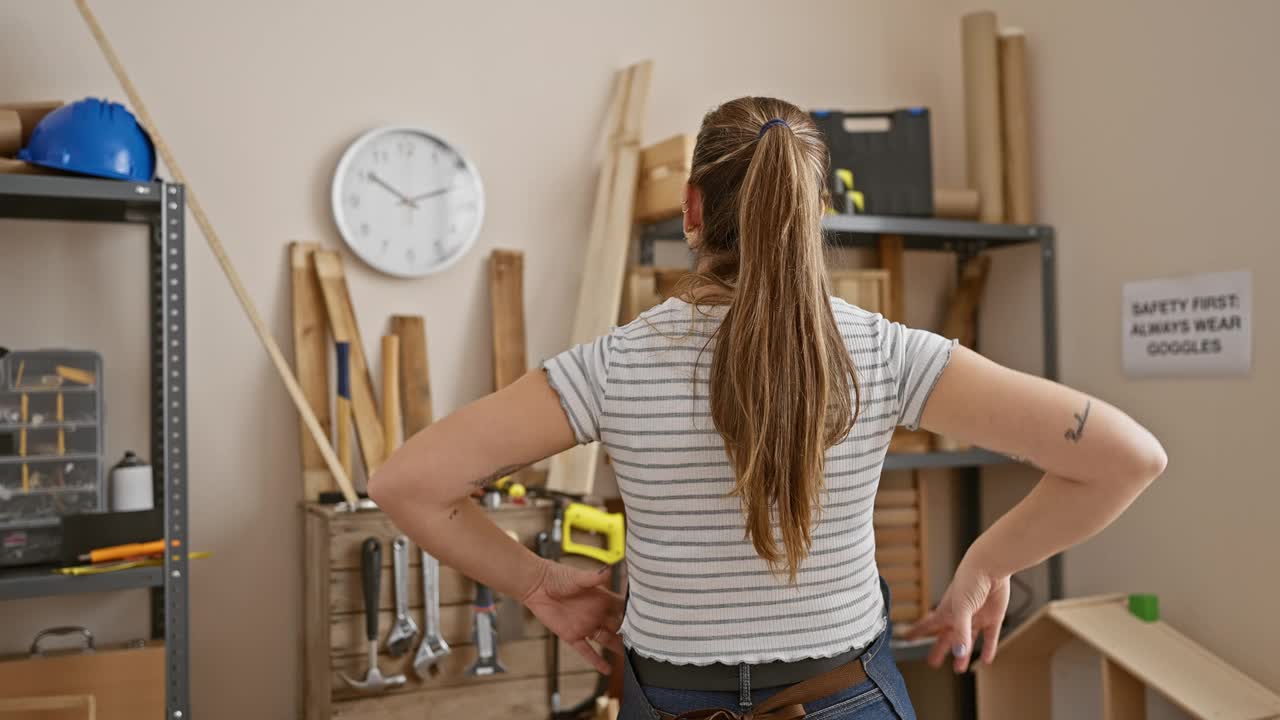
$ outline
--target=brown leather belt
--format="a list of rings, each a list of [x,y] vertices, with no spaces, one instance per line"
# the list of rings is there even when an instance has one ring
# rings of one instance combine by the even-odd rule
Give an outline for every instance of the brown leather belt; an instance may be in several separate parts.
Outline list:
[[[795,720],[805,717],[804,703],[813,702],[866,681],[868,677],[861,660],[854,660],[819,675],[790,686],[771,696],[764,702],[744,714],[726,709],[718,708],[688,711],[677,715],[673,715],[659,711],[659,720]]]

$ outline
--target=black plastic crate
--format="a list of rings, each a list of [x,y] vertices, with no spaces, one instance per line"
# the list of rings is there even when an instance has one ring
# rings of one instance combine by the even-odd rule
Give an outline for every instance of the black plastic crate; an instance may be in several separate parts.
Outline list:
[[[825,136],[831,153],[831,173],[829,182],[833,208],[837,213],[911,216],[932,216],[934,212],[929,112],[927,108],[912,108],[885,112],[846,112],[830,110],[813,111],[810,116]],[[849,129],[849,125],[864,125],[869,123],[881,126],[870,130]],[[863,206],[859,209],[851,199],[851,193],[860,193]],[[846,185],[852,175],[852,189]]]

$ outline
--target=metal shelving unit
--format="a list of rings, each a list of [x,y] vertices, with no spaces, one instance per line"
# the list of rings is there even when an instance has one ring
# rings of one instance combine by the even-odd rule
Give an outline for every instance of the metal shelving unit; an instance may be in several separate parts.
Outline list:
[[[188,634],[187,441],[184,187],[166,182],[139,183],[62,176],[0,175],[0,218],[145,224],[149,229],[151,436],[155,496],[163,502],[166,546],[182,548],[182,552],[165,554],[163,566],[84,576],[61,576],[47,568],[0,570],[0,600],[146,588],[151,588],[151,635],[165,640],[166,719],[175,720],[190,718],[188,672]]]

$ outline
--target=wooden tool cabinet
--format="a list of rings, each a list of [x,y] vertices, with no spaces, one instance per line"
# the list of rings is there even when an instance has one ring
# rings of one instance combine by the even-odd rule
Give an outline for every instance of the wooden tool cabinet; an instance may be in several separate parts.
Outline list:
[[[410,666],[421,635],[406,655],[390,658],[382,647],[394,616],[390,543],[399,532],[382,512],[339,513],[328,505],[305,505],[304,673],[305,717],[309,720],[334,718],[392,720],[425,718],[532,718],[549,716],[547,630],[521,607],[522,637],[513,638],[512,629],[501,624],[515,614],[502,606],[515,601],[499,598],[499,657],[507,673],[478,679],[465,673],[477,655],[472,640],[472,605],[475,584],[449,567],[440,568],[441,633],[453,652],[439,662],[429,680],[418,679]],[[380,597],[379,667],[384,674],[405,673],[408,683],[376,694],[358,694],[341,679],[339,672],[363,679],[367,664],[360,568],[360,544],[370,535],[384,542],[382,583]],[[551,527],[552,505],[544,503],[522,506],[506,506],[492,512],[497,525],[516,534],[520,541],[531,548],[538,533]],[[597,674],[571,648],[560,646],[562,696],[568,705],[589,697],[595,687]],[[409,584],[411,614],[421,630],[423,620],[421,557],[415,548],[411,551]]]

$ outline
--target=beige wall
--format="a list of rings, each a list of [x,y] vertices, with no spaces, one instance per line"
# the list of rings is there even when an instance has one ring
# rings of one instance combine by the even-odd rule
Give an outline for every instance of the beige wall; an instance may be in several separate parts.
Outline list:
[[[361,131],[385,122],[421,123],[466,148],[485,179],[489,211],[477,250],[443,276],[407,282],[381,277],[352,260],[348,269],[360,323],[370,350],[392,312],[426,314],[438,413],[485,393],[491,381],[483,258],[496,245],[525,249],[530,357],[535,360],[561,349],[567,340],[593,186],[591,152],[614,68],[644,56],[656,59],[647,139],[694,129],[702,112],[718,101],[743,93],[777,94],[806,105],[885,107],[939,102],[947,63],[938,48],[936,1],[885,3],[736,1],[631,3],[547,2],[157,2],[97,1],[101,17],[206,206],[268,322],[288,349],[288,289],[283,250],[289,239],[308,238],[336,244],[327,202],[330,174],[343,147]],[[192,546],[215,552],[192,570],[192,698],[202,717],[284,718],[297,714],[301,562],[296,417],[201,238],[192,237],[190,259]],[[8,347],[72,345],[99,349],[107,357],[110,453],[146,446],[144,240],[137,230],[8,223],[0,224],[7,254],[0,261],[0,337]],[[0,3],[0,98],[122,96],[69,2]],[[22,649],[35,628],[82,618],[108,641],[146,632],[143,597],[116,595],[4,605],[0,653]]]
[[[1280,100],[1273,74],[1280,57],[1271,32],[1280,24],[1280,5],[1266,0],[1209,3],[998,0],[984,4],[955,0],[943,34],[943,57],[959,57],[958,14],[981,7],[996,8],[1002,23],[1027,30],[1031,65],[1037,186],[1042,218],[1056,226],[1059,239],[1060,342],[1063,380],[1124,407],[1159,436],[1170,454],[1169,471],[1113,527],[1066,557],[1068,594],[1126,591],[1158,592],[1165,618],[1218,654],[1271,687],[1280,691],[1280,623],[1275,612],[1280,582],[1274,555],[1280,540],[1274,513],[1280,502],[1271,433],[1280,420],[1280,336],[1270,312],[1280,301],[1280,252],[1271,218],[1280,145],[1273,127]],[[1206,271],[1252,269],[1255,306],[1253,374],[1239,378],[1131,380],[1120,370],[1120,287],[1125,281]],[[944,67],[944,103],[937,108],[943,142],[959,143],[961,78],[958,63]]]

